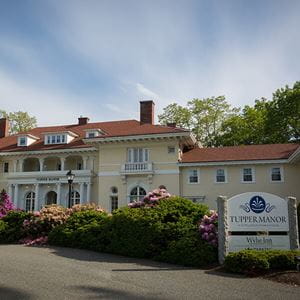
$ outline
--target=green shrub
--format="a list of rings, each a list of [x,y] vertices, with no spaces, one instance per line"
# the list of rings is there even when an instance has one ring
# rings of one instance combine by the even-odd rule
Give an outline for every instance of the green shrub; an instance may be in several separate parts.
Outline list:
[[[83,248],[140,258],[147,258],[193,266],[201,266],[213,263],[217,261],[216,250],[205,242],[201,240],[199,236],[197,223],[204,215],[208,213],[208,208],[203,205],[193,203],[189,200],[177,197],[160,200],[157,206],[151,207],[133,208],[125,207],[115,211],[110,218],[107,214],[85,213],[76,213],[70,216],[66,223],[55,228],[51,232],[49,236],[49,242],[56,245]]]
[[[224,265],[225,269],[231,272],[237,273],[252,274],[257,274],[265,272],[268,270],[273,270],[278,269],[282,270],[295,269],[296,267],[296,261],[295,256],[300,255],[300,251],[282,250],[268,250],[264,251],[250,250],[243,250],[235,253],[231,253],[227,256],[226,256]]]
[[[99,232],[102,232],[101,228],[104,223],[108,220],[108,215],[103,211],[87,210],[83,210],[74,213],[68,218],[65,224],[60,225],[56,227],[50,232],[49,237],[49,243],[52,244],[61,246],[72,247],[85,248],[90,249],[99,248]]]
[[[270,266],[268,260],[266,256],[263,251],[247,250],[243,250],[235,253],[230,253],[227,257],[226,255],[224,266],[226,270],[231,272],[238,273],[250,274],[259,273],[268,270]]]
[[[270,269],[274,269],[287,270],[295,269],[297,264],[296,259],[297,254],[298,256],[300,255],[300,251],[284,250],[270,250],[266,252],[266,254],[270,265]]]
[[[0,243],[15,243],[19,241],[20,239],[24,237],[23,224],[24,221],[29,219],[31,215],[32,214],[22,211],[10,211],[6,216],[2,218],[2,220],[5,224],[5,230],[0,230]]]

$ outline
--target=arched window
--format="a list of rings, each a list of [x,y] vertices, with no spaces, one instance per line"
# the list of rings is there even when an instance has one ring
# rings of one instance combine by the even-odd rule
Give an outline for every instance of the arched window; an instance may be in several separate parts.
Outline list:
[[[54,191],[49,191],[46,195],[46,205],[58,204],[57,203],[57,193]]]
[[[146,192],[145,189],[139,186],[137,186],[133,188],[130,193],[130,202],[140,201],[141,200],[146,196]]]
[[[80,196],[79,192],[75,191],[72,191],[71,196],[71,208],[73,205],[80,204]]]
[[[112,212],[116,209],[118,209],[118,188],[114,186],[115,187],[111,187],[111,194],[110,198],[111,202],[111,212]]]
[[[25,210],[26,212],[30,212],[34,211],[35,201],[35,194],[34,192],[30,192],[26,195],[25,200]]]

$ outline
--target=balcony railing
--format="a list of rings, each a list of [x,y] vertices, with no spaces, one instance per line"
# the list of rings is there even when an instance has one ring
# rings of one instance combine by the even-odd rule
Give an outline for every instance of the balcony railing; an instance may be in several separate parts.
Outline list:
[[[121,173],[125,174],[138,173],[152,173],[153,170],[152,163],[145,162],[141,162],[139,163],[127,163],[123,164],[121,169]]]

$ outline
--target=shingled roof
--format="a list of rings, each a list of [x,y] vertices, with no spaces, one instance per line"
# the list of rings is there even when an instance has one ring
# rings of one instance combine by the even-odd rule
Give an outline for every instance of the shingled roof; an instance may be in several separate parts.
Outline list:
[[[235,146],[228,147],[210,148],[196,148],[189,151],[183,154],[182,163],[192,163],[217,162],[236,161],[269,160],[288,159],[300,146],[299,144],[268,144],[264,145],[257,145]]]
[[[99,138],[121,137],[137,135],[165,134],[170,133],[175,133],[188,132],[188,130],[178,128],[159,125],[143,124],[136,120],[125,120],[121,121],[102,122],[94,123],[89,123],[81,125],[77,124],[46,127],[38,127],[22,134],[30,134],[39,138],[36,142],[27,147],[17,146],[17,135],[8,136],[0,139],[0,152],[32,151],[47,150],[70,149],[92,147],[84,143],[83,139],[85,138],[86,130],[91,129],[100,129],[104,134]],[[44,134],[53,132],[54,133],[65,132],[69,131],[79,135],[73,141],[67,144],[44,145]]]

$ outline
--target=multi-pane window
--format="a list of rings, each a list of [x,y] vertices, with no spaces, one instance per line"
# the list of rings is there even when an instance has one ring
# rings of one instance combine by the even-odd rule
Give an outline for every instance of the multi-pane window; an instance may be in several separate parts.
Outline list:
[[[170,154],[174,154],[175,152],[175,147],[173,146],[169,146],[168,149],[168,153]]]
[[[75,191],[72,191],[71,196],[71,207],[74,205],[80,204],[80,196],[79,192]]]
[[[149,149],[143,148],[131,148],[127,149],[127,162],[131,163],[148,162],[149,160]]]
[[[281,167],[280,169],[280,167],[273,167],[271,170],[271,181],[278,182],[282,181]]]
[[[115,211],[113,210],[118,209],[118,197],[117,195],[115,196],[111,196],[111,211]]]
[[[198,183],[199,181],[199,177],[198,170],[196,169],[192,169],[194,170],[189,170],[188,178],[188,182],[191,183]]]
[[[140,201],[146,196],[146,192],[145,189],[139,186],[136,186],[136,187],[132,189],[129,196],[130,200],[130,202],[133,202]]]
[[[64,134],[61,134],[57,135],[47,135],[45,140],[46,142],[46,144],[58,144],[65,143],[66,141],[66,135]]]
[[[254,179],[253,168],[243,168],[242,181],[245,182],[254,182]]]
[[[4,162],[4,164],[3,169],[4,173],[8,173],[9,171],[9,163],[8,162]]]
[[[30,212],[34,211],[35,198],[35,194],[34,192],[30,192],[26,195],[25,202],[25,210],[26,212]]]
[[[225,169],[217,169],[216,172],[216,182],[219,183],[225,183],[226,181],[226,176]]]

